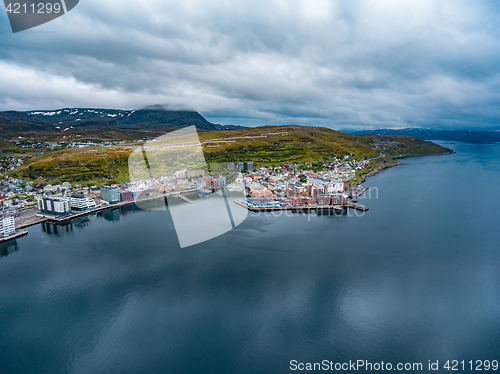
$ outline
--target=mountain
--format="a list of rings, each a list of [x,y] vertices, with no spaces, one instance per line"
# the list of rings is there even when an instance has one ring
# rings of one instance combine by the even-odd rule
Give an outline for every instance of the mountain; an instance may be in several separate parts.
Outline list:
[[[466,131],[458,130],[436,130],[417,128],[408,128],[404,129],[383,129],[364,131],[358,131],[354,134],[367,134],[390,135],[397,135],[412,136],[427,140],[436,140],[459,141],[482,144],[483,143],[489,143],[500,142],[500,132],[492,131],[482,131],[470,130]]]
[[[16,111],[8,111],[0,112],[0,136],[39,132],[56,134],[63,132],[106,130],[124,130],[128,131],[178,129],[194,125],[200,131],[216,131],[215,127],[198,113],[194,111],[166,110],[159,106],[154,106],[136,110],[95,109],[91,108],[65,108],[51,111],[45,110],[20,112]]]

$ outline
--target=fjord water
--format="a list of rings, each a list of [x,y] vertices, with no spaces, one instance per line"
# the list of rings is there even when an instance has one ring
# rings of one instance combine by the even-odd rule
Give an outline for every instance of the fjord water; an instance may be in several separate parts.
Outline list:
[[[224,235],[192,247],[180,249],[169,212],[140,210],[110,211],[64,226],[40,225],[29,228],[29,235],[3,247],[5,256],[0,258],[0,373],[290,373],[290,360],[303,362],[364,360],[393,363],[422,362],[426,371],[428,361],[440,361],[441,369],[446,360],[500,359],[500,236],[499,221],[500,145],[447,144],[457,154],[401,159],[402,166],[385,170],[366,181],[372,189],[361,202],[371,209],[362,216],[283,215],[279,216],[250,215],[242,225]]]

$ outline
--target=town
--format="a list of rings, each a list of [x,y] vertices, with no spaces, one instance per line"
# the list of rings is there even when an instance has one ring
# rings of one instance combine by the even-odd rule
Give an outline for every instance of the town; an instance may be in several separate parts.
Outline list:
[[[278,166],[256,167],[252,161],[223,164],[223,170],[211,173],[207,170],[180,170],[160,178],[101,186],[84,187],[80,184],[63,183],[55,185],[25,181],[9,177],[0,180],[0,240],[4,241],[22,233],[15,228],[24,228],[45,220],[63,221],[82,215],[116,206],[121,206],[148,199],[153,199],[170,195],[181,197],[183,193],[197,193],[201,196],[209,195],[217,190],[226,188],[230,191],[239,191],[244,198],[234,202],[251,210],[276,209],[295,209],[320,207],[338,209],[348,206],[362,210],[368,209],[354,204],[366,188],[359,186],[359,176],[372,172],[370,161],[363,158],[357,160],[351,155],[334,156],[328,160],[314,163],[301,163]]]

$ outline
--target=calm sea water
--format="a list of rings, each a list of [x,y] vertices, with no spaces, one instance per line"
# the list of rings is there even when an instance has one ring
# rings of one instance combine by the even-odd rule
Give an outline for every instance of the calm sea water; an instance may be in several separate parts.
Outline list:
[[[359,201],[371,208],[364,216],[249,216],[243,224],[227,234],[196,246],[180,249],[169,212],[133,210],[109,211],[61,226],[46,224],[30,227],[28,236],[0,247],[0,339],[0,373],[289,373],[291,360],[302,362],[364,360],[396,363],[440,361],[441,369],[446,360],[500,359],[500,232],[499,221],[500,145],[456,144],[448,145],[458,152],[453,155],[403,159],[401,166],[384,171],[368,180],[372,198]]]

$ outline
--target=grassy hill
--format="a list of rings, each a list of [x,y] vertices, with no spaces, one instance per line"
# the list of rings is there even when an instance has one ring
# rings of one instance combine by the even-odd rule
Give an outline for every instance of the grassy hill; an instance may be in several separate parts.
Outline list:
[[[328,159],[333,156],[351,154],[357,157],[374,157],[381,154],[392,156],[408,156],[413,155],[451,153],[450,149],[413,137],[366,135],[353,135],[326,128],[299,126],[267,126],[237,130],[198,133],[208,163],[217,163],[254,161],[256,166],[282,165],[290,163],[310,162]],[[95,148],[71,149],[55,151],[27,162],[10,174],[22,179],[57,183],[64,181],[77,182],[87,185],[128,181],[128,158],[136,144],[125,149],[99,147]],[[389,163],[394,161],[390,157],[384,159]]]
[[[45,182],[54,184],[66,181],[71,182],[81,183],[86,186],[113,183],[128,181],[128,157],[131,152],[127,150],[107,148],[97,148],[73,149],[54,151],[29,161],[19,168],[9,174],[24,180],[32,180],[38,182]]]

